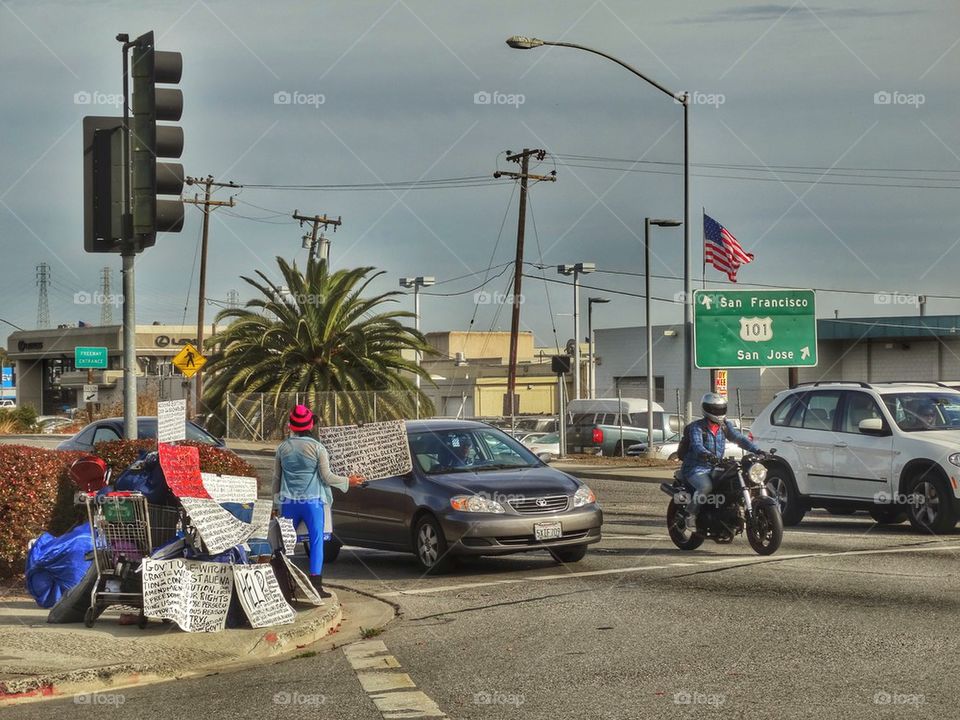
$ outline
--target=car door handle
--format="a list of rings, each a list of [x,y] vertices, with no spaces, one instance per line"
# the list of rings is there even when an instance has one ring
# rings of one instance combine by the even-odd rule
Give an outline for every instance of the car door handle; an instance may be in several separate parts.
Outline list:
[[[849,445],[845,442],[836,442],[835,444],[834,442],[834,447],[839,448],[844,448],[848,446]]]
[[[784,442],[793,442],[793,438],[788,436],[781,439]]]

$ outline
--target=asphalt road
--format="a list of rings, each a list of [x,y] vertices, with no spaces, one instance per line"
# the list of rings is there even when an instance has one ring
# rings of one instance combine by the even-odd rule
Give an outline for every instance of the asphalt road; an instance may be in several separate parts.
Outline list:
[[[126,718],[197,717],[203,707],[234,719],[427,717],[438,709],[453,718],[885,718],[945,718],[958,716],[955,681],[960,665],[956,635],[959,533],[943,538],[923,537],[904,526],[879,529],[864,515],[843,518],[814,513],[798,528],[787,531],[781,551],[771,558],[756,557],[742,538],[725,547],[710,543],[690,554],[674,549],[661,521],[667,498],[651,483],[593,480],[606,515],[605,539],[578,564],[559,567],[544,553],[470,561],[443,577],[422,577],[412,557],[376,551],[346,549],[326,573],[327,581],[379,595],[399,605],[403,613],[373,642],[384,642],[370,662],[399,666],[393,673],[406,673],[406,698],[421,714],[382,714],[372,694],[362,688],[363,662],[341,650],[211,677],[114,692],[79,703],[63,699],[1,711],[19,718],[103,717],[104,711]]]

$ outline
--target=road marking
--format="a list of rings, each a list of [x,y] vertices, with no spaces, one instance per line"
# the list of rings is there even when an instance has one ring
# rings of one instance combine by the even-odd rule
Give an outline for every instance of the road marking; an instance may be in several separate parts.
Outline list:
[[[794,560],[884,554],[891,554],[942,551],[960,551],[960,545],[931,545],[831,552],[822,552],[754,557],[745,555],[699,560],[689,563],[676,563],[659,565],[639,566],[526,577],[403,590],[377,594],[381,598],[393,598],[411,595],[422,595],[512,584],[528,584],[538,582],[648,572],[682,566],[733,563],[745,565],[756,565]]]
[[[378,640],[368,640],[353,643],[343,647],[344,655],[354,670],[364,691],[375,705],[385,720],[398,720],[402,718],[412,718],[431,717],[446,718],[447,716],[431,698],[418,689],[410,676],[404,672],[395,672],[386,669],[400,668],[400,662],[390,654],[385,644]]]

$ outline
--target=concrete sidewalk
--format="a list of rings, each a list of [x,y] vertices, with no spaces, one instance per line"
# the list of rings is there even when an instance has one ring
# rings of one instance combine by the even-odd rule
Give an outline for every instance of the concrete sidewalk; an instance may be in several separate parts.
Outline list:
[[[80,624],[47,625],[48,610],[39,608],[29,596],[8,596],[0,601],[0,705],[64,696],[213,673],[271,661],[318,642],[322,651],[325,638],[330,647],[359,638],[361,628],[384,627],[394,616],[394,608],[378,600],[341,589],[321,607],[297,605],[298,615],[295,624],[257,629],[227,629],[218,633],[185,633],[175,625],[153,620],[142,630],[135,625],[119,625],[119,609],[105,611],[91,630]]]

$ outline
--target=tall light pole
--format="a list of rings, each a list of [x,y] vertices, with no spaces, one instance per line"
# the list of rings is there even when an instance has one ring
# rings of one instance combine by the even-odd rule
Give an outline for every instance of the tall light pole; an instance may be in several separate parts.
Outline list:
[[[608,298],[598,297],[588,297],[588,340],[589,344],[588,363],[588,395],[589,399],[594,399],[596,395],[595,360],[595,341],[592,322],[592,306],[596,303],[603,304],[611,302]]]
[[[573,399],[581,399],[581,379],[580,331],[579,318],[579,275],[595,272],[595,263],[582,263],[558,265],[557,269],[559,273],[566,275],[573,275],[574,299],[574,384]]]
[[[509,47],[516,49],[531,49],[543,46],[567,47],[581,50],[601,56],[619,65],[670,97],[683,106],[684,137],[684,314],[684,380],[683,387],[685,420],[692,419],[692,402],[693,336],[692,331],[693,315],[691,278],[690,205],[690,163],[689,140],[689,116],[690,94],[686,92],[674,93],[664,86],[648,77],[623,61],[604,52],[585,46],[572,43],[542,40],[537,38],[521,36],[512,36],[505,41]]]
[[[676,227],[682,224],[680,220],[660,219],[652,219],[648,217],[645,220],[644,244],[645,272],[646,335],[647,375],[647,442],[648,454],[652,453],[654,424],[653,415],[653,405],[655,397],[655,384],[653,360],[653,350],[651,280],[650,259],[650,226],[667,227]]]
[[[419,294],[420,288],[435,285],[435,278],[432,276],[419,276],[410,278],[406,277],[400,278],[399,285],[404,288],[413,288],[414,294],[415,316],[415,329],[420,333],[420,299]],[[421,378],[418,372],[415,378],[417,391],[416,404],[416,414],[418,420],[419,418]],[[421,362],[421,355],[420,350],[416,350],[416,364],[419,369]]]

